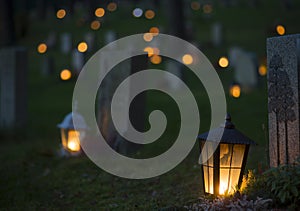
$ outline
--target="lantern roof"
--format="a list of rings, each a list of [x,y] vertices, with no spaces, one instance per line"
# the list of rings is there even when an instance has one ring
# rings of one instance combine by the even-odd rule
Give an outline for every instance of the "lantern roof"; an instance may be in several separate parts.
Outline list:
[[[237,144],[256,145],[254,141],[247,137],[235,128],[234,124],[231,121],[231,115],[227,114],[225,119],[225,123],[221,125],[217,128],[213,129],[198,136],[198,139],[202,140],[213,141],[218,142],[219,140],[220,135],[223,131],[222,139],[221,137],[220,143]],[[207,140],[207,139],[209,133],[209,138],[211,139]]]
[[[79,114],[75,112],[72,112],[67,115],[66,115],[64,119],[61,123],[57,125],[58,128],[67,129],[75,129],[73,121],[73,119],[76,119],[77,125],[76,129],[81,129],[85,130],[88,129],[88,128],[83,117]]]

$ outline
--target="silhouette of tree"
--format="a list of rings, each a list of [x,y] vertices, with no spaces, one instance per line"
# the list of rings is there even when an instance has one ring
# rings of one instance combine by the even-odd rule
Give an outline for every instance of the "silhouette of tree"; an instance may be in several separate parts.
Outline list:
[[[277,54],[271,58],[269,66],[272,70],[270,73],[268,80],[270,84],[269,91],[269,113],[274,112],[276,116],[277,128],[277,137],[280,137],[278,133],[279,129],[278,126],[278,122],[285,122],[285,133],[286,151],[286,155],[285,162],[288,163],[288,130],[287,125],[288,121],[292,122],[296,120],[296,115],[293,109],[292,109],[295,104],[293,99],[294,95],[291,85],[289,77],[287,73],[283,68],[282,58]],[[277,143],[277,150],[279,153],[279,143]],[[278,164],[280,164],[279,157],[278,155]]]

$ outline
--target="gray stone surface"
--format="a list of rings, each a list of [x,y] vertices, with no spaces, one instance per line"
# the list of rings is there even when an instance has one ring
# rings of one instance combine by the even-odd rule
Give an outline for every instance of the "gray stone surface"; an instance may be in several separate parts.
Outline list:
[[[74,73],[78,75],[80,74],[81,70],[84,65],[85,62],[84,53],[79,52],[77,49],[74,49],[72,52],[71,62],[72,68]]]
[[[71,52],[72,48],[72,35],[69,33],[63,33],[62,35],[61,33],[60,41],[61,41],[60,45],[61,51],[62,53],[67,54],[70,52]]]
[[[138,56],[122,62],[113,68],[99,87],[97,111],[97,119],[99,128],[103,136],[111,147],[117,151],[123,154],[127,154],[133,152],[140,147],[136,144],[133,144],[125,140],[117,133],[115,128],[113,124],[110,112],[111,102],[115,90],[125,78],[131,76],[129,75],[142,70],[147,69],[148,60],[146,56]],[[130,120],[137,130],[143,130],[145,121],[145,94],[140,94],[136,98],[131,106]],[[129,105],[130,91],[131,87],[128,87],[122,90],[122,94],[123,98],[118,106],[119,107],[117,116],[123,116],[124,121],[128,120],[127,116],[128,115],[124,113],[123,108],[125,104]],[[99,69],[105,69],[109,64],[111,56],[120,53],[125,53],[121,51],[112,50],[102,53],[100,57],[101,61],[99,63],[102,67]],[[126,133],[126,127],[124,127],[124,131],[119,131],[122,133]],[[125,121],[122,125],[126,125]]]
[[[267,41],[267,52],[268,74],[268,101],[269,123],[269,146],[270,166],[277,166],[281,164],[292,163],[294,162],[296,158],[300,156],[299,117],[299,87],[300,51],[300,34],[292,35],[270,38]]]
[[[12,47],[10,48],[6,48],[0,49],[0,114],[0,129],[11,129],[20,128],[26,125],[27,118],[27,51],[23,48]]]
[[[254,60],[252,55],[250,53],[243,50],[239,48],[235,47],[230,49],[229,54],[230,65],[235,68],[234,69],[234,80],[239,84],[240,84],[244,91],[250,90],[257,86],[257,65]]]

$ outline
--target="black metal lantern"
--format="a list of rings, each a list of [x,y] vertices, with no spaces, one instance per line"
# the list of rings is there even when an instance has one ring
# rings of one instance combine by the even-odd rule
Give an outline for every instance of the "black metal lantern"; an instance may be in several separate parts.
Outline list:
[[[231,121],[231,116],[227,114],[225,124],[217,128],[198,136],[198,140],[200,141],[202,165],[202,172],[204,192],[209,194],[220,195],[229,194],[233,193],[237,185],[241,184],[243,173],[245,167],[250,144],[251,145],[256,143],[235,129],[234,125]],[[223,133],[222,137],[219,143],[218,137]],[[208,134],[210,140],[207,140]]]
[[[81,141],[83,141],[85,137],[85,133],[88,128],[82,116],[77,113],[69,113],[60,124],[56,125],[60,128],[61,132],[61,136],[62,146],[65,151],[66,152],[71,155],[78,155],[82,153],[81,147],[80,145]],[[73,122],[73,119],[77,119],[76,120],[79,124],[78,123],[78,128],[75,129]]]

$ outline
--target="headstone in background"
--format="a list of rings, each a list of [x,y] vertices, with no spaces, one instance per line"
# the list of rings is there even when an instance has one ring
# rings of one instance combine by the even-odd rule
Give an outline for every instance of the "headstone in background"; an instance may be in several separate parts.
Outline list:
[[[43,57],[45,58],[43,59],[41,64],[42,76],[46,76],[44,77],[54,74],[54,59],[50,56],[45,56],[47,57]]]
[[[228,54],[229,60],[229,64],[233,67],[235,67],[236,63],[237,63],[238,57],[242,52],[243,51],[240,47],[234,46],[235,47],[230,47]]]
[[[61,43],[60,42],[61,51],[62,53],[67,54],[71,52],[72,48],[72,37],[70,33],[63,33],[60,38],[61,40],[60,39]]]
[[[105,38],[104,43],[107,44],[108,44],[116,40],[117,38],[117,36],[115,32],[110,30],[111,31],[107,31],[105,34],[105,36],[104,40]]]
[[[95,48],[95,41],[96,37],[94,33],[90,32],[89,32],[85,34],[84,37],[84,41],[87,43],[88,47],[88,52],[90,52],[94,50]]]
[[[48,48],[54,48],[56,46],[57,40],[57,34],[55,32],[51,32],[48,36],[46,40],[46,45],[47,43]]]
[[[113,125],[111,115],[110,113],[111,101],[116,88],[117,88],[124,79],[134,73],[147,68],[148,60],[146,55],[142,56],[133,57],[129,60],[124,61],[119,64],[113,68],[102,83],[99,89],[98,100],[98,125],[101,132],[103,136],[107,141],[109,145],[117,151],[123,154],[127,154],[136,151],[139,147],[139,145],[126,141],[122,136],[116,132],[116,130]],[[140,94],[134,99],[134,103],[129,102],[131,92],[130,91],[131,87],[128,87],[122,90],[123,94],[122,93],[123,98],[120,102],[119,109],[120,107],[118,117],[123,116],[124,121],[127,121],[122,125],[125,125],[128,120],[127,115],[123,110],[124,105],[131,103],[130,110],[130,119],[133,126],[138,130],[143,130],[145,122],[145,94]],[[118,51],[105,52],[101,57],[100,65],[103,65],[101,69],[109,66],[109,58],[113,55],[117,53],[125,53]],[[119,131],[122,133],[126,133],[127,129],[124,129],[124,131]]]
[[[213,24],[211,30],[212,30],[211,34],[212,38],[212,43],[214,47],[220,47],[222,44],[223,40],[223,36],[222,32],[223,28],[222,29],[222,24],[218,22],[217,22]]]
[[[85,54],[80,52],[76,49],[75,48],[72,52],[71,63],[72,68],[75,74],[79,75],[81,71],[82,67],[83,68],[85,60],[84,55]]]
[[[299,104],[299,87],[300,80],[299,76],[300,72],[300,34],[294,35],[276,37],[267,39],[267,53],[268,75],[268,101],[269,123],[269,146],[270,166],[275,167],[281,164],[293,163],[300,154],[300,141]]]
[[[234,81],[237,83],[241,85],[241,86],[244,91],[248,91],[256,87],[258,83],[257,68],[257,63],[255,57],[252,53],[246,52],[237,48],[235,49],[231,49],[230,53],[229,54],[230,65],[234,68]]]
[[[171,61],[166,62],[166,70],[171,73],[179,77],[180,79],[181,74],[181,70],[182,66],[178,62],[170,60]],[[179,80],[172,79],[168,77],[164,80],[167,80],[168,86],[174,90],[176,90],[180,88],[180,85]]]
[[[9,48],[4,48],[0,49],[0,114],[0,129],[8,129],[21,128],[26,125],[27,119],[27,53],[25,49],[20,47],[13,47]]]

